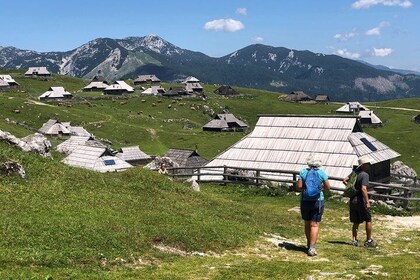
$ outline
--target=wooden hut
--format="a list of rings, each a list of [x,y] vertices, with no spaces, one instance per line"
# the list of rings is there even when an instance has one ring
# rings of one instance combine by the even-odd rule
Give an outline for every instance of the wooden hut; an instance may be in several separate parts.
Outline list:
[[[50,87],[49,90],[44,93],[38,97],[39,100],[54,101],[60,101],[67,100],[73,98],[73,96],[70,92],[66,91],[64,87]]]
[[[19,86],[19,83],[16,82],[11,76],[12,75],[0,75],[0,81],[3,81],[7,83],[9,87]]]
[[[103,173],[108,172],[115,172],[127,170],[127,169],[132,167],[132,165],[117,157],[108,149],[99,147],[83,146],[79,146],[71,152],[67,157],[62,160],[62,162],[71,166],[83,168]]]
[[[56,136],[62,136],[60,135],[70,136],[71,132],[69,128],[65,125],[59,121],[54,119],[50,119],[45,123],[44,123],[42,127],[38,130],[39,132],[45,135]]]
[[[363,131],[357,116],[327,116],[305,115],[261,115],[254,129],[250,134],[210,161],[206,166],[224,166],[255,169],[278,170],[284,170],[298,172],[303,168],[307,167],[306,160],[310,154],[316,154],[322,161],[323,168],[329,176],[343,178],[349,175],[360,156],[368,155],[374,160],[370,171],[371,181],[380,181],[385,182],[390,179],[390,160],[401,155]],[[285,174],[281,175],[267,171],[260,174],[261,177],[292,180],[293,176]],[[202,179],[220,180],[224,177],[218,175],[201,176]],[[330,181],[335,188],[343,188],[343,184],[338,181]],[[223,173],[223,169],[209,169],[204,172]]]
[[[306,94],[302,91],[293,91],[286,97],[286,101],[295,102],[305,102],[310,101],[313,99],[308,95]]]
[[[203,131],[243,131],[247,129],[248,125],[242,121],[238,119],[232,114],[217,114],[214,119],[209,122],[202,127]]]
[[[213,92],[220,95],[229,96],[237,96],[241,94],[230,86],[225,85],[221,86]]]
[[[25,72],[25,76],[28,77],[47,77],[51,76],[51,74],[48,70],[47,67],[29,67],[29,69]]]
[[[115,84],[110,85],[103,90],[104,94],[115,94],[120,95],[126,93],[130,93],[134,92],[134,88],[130,86],[124,81],[117,81],[113,83]]]
[[[317,103],[324,104],[328,104],[330,103],[330,99],[328,95],[317,95],[315,99],[316,104]]]
[[[196,150],[184,149],[178,149],[172,148],[168,150],[168,152],[163,156],[169,158],[173,161],[177,163],[180,167],[196,167],[203,166],[209,162],[198,154]]]
[[[203,88],[200,83],[200,82],[197,78],[190,76],[186,78],[183,83],[187,92],[191,94],[194,93],[201,93],[203,92]]]
[[[185,87],[170,87],[169,90],[168,90],[163,93],[162,92],[162,96],[169,97],[173,97],[184,96],[188,95],[187,91],[186,91]]]
[[[134,81],[134,85],[152,84],[157,84],[161,83],[161,80],[157,77],[154,75],[139,75]]]

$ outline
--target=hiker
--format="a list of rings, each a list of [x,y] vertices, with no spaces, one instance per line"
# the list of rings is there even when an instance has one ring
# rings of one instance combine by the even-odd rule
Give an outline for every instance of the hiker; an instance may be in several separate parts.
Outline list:
[[[167,168],[166,170],[166,165],[163,163],[162,162],[158,171],[160,173],[158,174],[169,175]]]
[[[304,221],[305,234],[307,242],[308,256],[317,256],[316,244],[318,239],[319,227],[324,209],[324,195],[322,190],[324,186],[326,191],[329,191],[330,187],[327,174],[321,168],[321,161],[317,156],[311,155],[307,160],[308,168],[305,168],[300,171],[299,178],[297,182],[297,189],[302,191],[300,208],[301,210],[301,216]]]
[[[356,194],[351,197],[349,203],[350,218],[350,222],[353,223],[352,230],[352,239],[351,244],[355,246],[360,245],[357,238],[359,225],[365,221],[366,239],[364,246],[373,248],[377,247],[377,243],[372,239],[372,228],[371,207],[368,196],[367,189],[369,186],[369,176],[368,172],[370,168],[372,160],[370,157],[365,155],[358,159],[358,165],[355,170],[357,175],[357,179],[355,184]],[[343,181],[344,184],[347,184],[350,176],[347,176]]]

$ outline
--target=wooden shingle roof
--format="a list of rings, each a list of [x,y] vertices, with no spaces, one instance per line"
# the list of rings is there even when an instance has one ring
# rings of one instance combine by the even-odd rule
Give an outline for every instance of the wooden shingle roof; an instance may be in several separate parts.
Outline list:
[[[142,151],[140,149],[138,146],[133,146],[129,147],[122,147],[116,156],[124,160],[129,162],[132,161],[149,160],[152,158],[151,157]]]
[[[179,164],[180,167],[187,167],[204,166],[208,161],[200,156],[195,150],[183,149],[175,149],[173,148],[168,150],[168,151],[164,156],[164,157],[168,157],[174,161]]]
[[[133,166],[118,157],[112,155],[109,151],[105,148],[86,146],[79,146],[74,150],[65,158],[61,161],[71,166],[83,168],[92,170],[103,173],[107,172],[123,171]]]

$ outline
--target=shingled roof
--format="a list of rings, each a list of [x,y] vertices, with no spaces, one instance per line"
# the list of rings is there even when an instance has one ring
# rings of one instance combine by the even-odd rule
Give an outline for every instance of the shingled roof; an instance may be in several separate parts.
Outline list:
[[[203,130],[214,131],[242,131],[248,127],[248,125],[242,121],[238,119],[232,114],[217,114],[214,119],[209,122],[203,126]]]
[[[195,150],[183,149],[175,149],[173,148],[168,150],[168,151],[164,156],[164,157],[168,157],[177,163],[181,167],[191,167],[204,166],[208,161],[200,156]]]
[[[95,147],[87,146],[80,146],[73,150],[68,156],[61,161],[71,166],[83,168],[92,170],[103,173],[107,172],[123,171],[133,166],[119,158],[115,156],[106,148]]]
[[[51,100],[58,100],[69,99],[73,97],[73,96],[70,92],[66,91],[64,87],[50,87],[49,90],[44,93],[38,97],[40,101],[41,100],[46,100],[50,99]]]
[[[138,146],[131,146],[129,147],[122,147],[118,153],[117,152],[116,156],[122,159],[131,164],[147,164],[152,158],[148,155],[142,151],[140,149]]]
[[[56,150],[62,153],[64,153],[68,154],[72,152],[81,146],[97,147],[102,148],[106,148],[107,146],[94,138],[93,136],[71,136],[70,138],[63,142],[58,145],[57,144]]]
[[[38,131],[43,134],[48,135],[70,135],[71,133],[71,131],[63,124],[57,120],[53,119],[50,119],[45,123],[43,125]]]

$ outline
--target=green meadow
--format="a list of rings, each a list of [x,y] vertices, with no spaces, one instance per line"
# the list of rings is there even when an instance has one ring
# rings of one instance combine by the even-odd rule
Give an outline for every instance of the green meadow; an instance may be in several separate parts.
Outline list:
[[[309,259],[301,248],[305,243],[302,222],[296,208],[299,204],[299,196],[292,192],[235,185],[201,184],[201,192],[193,192],[189,183],[175,182],[152,171],[137,167],[121,173],[102,174],[67,166],[60,162],[61,155],[53,153],[54,159],[46,159],[34,154],[25,153],[1,141],[0,146],[0,162],[10,159],[20,162],[26,170],[26,180],[16,176],[0,176],[0,279],[309,279],[412,279],[418,279],[420,255],[419,221],[416,210],[405,212],[399,217],[386,216],[384,209],[374,208],[374,237],[381,246],[374,250],[350,246],[351,229],[346,203],[328,198],[318,245],[319,256]],[[174,100],[164,98],[139,96],[140,89],[123,99],[110,97],[102,98],[101,93],[84,93],[79,90],[89,81],[58,75],[47,81],[23,77],[23,71],[7,71],[21,84],[19,88],[0,93],[0,129],[22,137],[35,132],[48,119],[53,118],[83,126],[99,138],[111,141],[113,148],[138,144],[145,153],[162,156],[169,148],[198,148],[199,155],[211,159],[243,137],[246,133],[218,133],[202,132],[201,127],[212,118],[205,113],[205,105],[218,113],[227,110],[248,123],[251,131],[258,119],[257,114],[300,114],[333,115],[340,104],[310,105],[288,103],[279,100],[280,93],[238,88],[244,96],[232,98],[221,97],[212,93],[216,85],[205,85],[206,98]],[[400,159],[420,173],[420,125],[410,121],[419,112],[390,109],[386,107],[420,108],[420,98],[371,103],[366,105],[379,107],[375,111],[384,123],[383,127],[363,130],[401,154]],[[37,97],[51,86],[63,86],[76,96],[71,102],[38,102]],[[62,139],[53,138],[52,143],[57,145]]]

